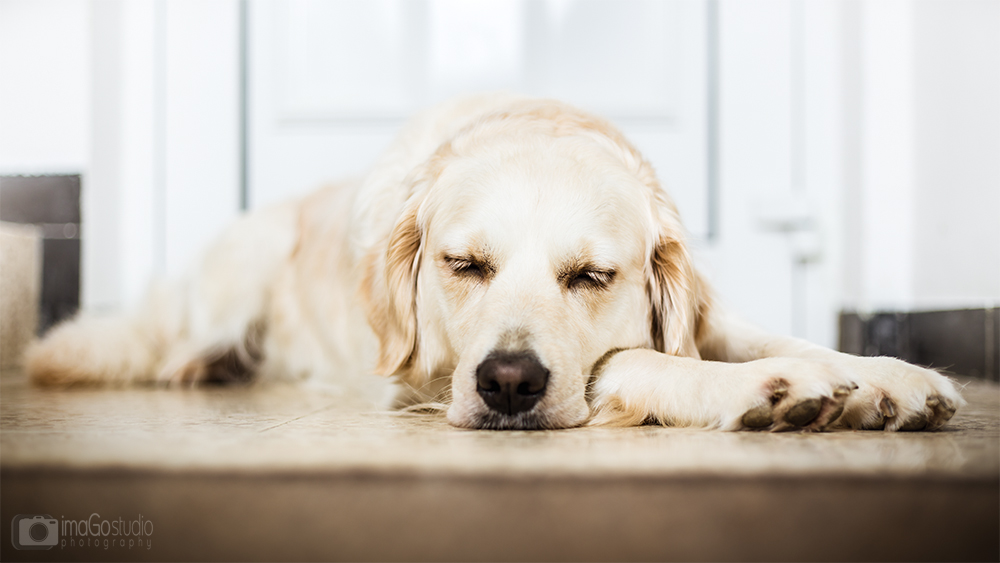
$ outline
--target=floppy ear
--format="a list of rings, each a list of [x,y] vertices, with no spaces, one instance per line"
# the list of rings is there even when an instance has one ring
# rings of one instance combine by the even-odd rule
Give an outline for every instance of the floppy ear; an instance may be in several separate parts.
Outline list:
[[[696,337],[699,329],[702,294],[698,277],[682,237],[677,231],[680,223],[672,220],[674,224],[661,231],[653,247],[649,261],[647,279],[647,288],[651,309],[651,337],[656,350],[670,355],[700,358],[696,343]]]
[[[398,375],[405,380],[415,377],[412,371],[417,345],[417,324],[415,300],[417,275],[419,267],[421,244],[421,234],[417,221],[417,205],[410,201],[392,229],[384,254],[370,256],[366,263],[362,286],[362,299],[366,302],[369,322],[379,340],[380,350],[376,370],[383,375]]]
[[[405,180],[406,199],[403,209],[390,232],[386,246],[376,246],[364,260],[360,297],[366,306],[368,321],[379,340],[379,357],[375,371],[384,375],[396,375],[413,387],[420,388],[430,376],[426,369],[420,369],[416,360],[420,346],[416,302],[417,286],[424,235],[419,216],[424,199],[453,153],[450,143],[443,143],[429,160],[415,169]]]

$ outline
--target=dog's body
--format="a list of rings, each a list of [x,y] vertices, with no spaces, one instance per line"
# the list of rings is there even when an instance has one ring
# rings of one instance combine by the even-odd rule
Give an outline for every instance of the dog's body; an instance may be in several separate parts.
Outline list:
[[[446,402],[450,423],[479,428],[557,428],[584,424],[640,424],[645,422],[730,429],[939,428],[963,401],[951,382],[940,374],[892,359],[851,357],[794,339],[770,336],[724,315],[692,264],[676,210],[647,163],[610,124],[557,102],[488,96],[448,102],[413,119],[365,180],[332,186],[303,199],[249,214],[228,229],[186,281],[154,289],[138,312],[110,319],[82,318],[56,328],[28,352],[27,369],[42,384],[221,381],[284,378],[321,378],[375,400],[394,392],[396,406]],[[370,376],[372,371],[395,376],[394,380]]]

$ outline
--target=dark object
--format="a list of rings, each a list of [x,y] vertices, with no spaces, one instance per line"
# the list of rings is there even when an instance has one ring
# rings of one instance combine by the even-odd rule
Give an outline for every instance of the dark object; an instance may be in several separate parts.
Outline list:
[[[1000,308],[898,313],[880,313],[867,316],[849,312],[840,315],[840,351],[867,356],[893,356],[915,364],[941,369],[958,374],[1000,381]]]
[[[38,329],[40,333],[59,321],[71,316],[79,309],[80,285],[81,225],[80,202],[81,177],[77,175],[56,175],[52,176],[0,176],[0,221],[37,225],[43,234],[42,278]]]
[[[492,410],[504,414],[511,415],[530,410],[545,393],[549,373],[532,352],[493,352],[477,368],[478,393]]]

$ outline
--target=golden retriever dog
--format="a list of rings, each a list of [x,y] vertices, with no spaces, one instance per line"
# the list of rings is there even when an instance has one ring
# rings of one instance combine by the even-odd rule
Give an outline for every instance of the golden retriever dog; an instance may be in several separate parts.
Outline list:
[[[726,315],[692,262],[677,210],[647,161],[610,123],[560,102],[492,95],[453,101],[423,113],[409,123],[366,178],[330,187],[293,202],[253,212],[231,225],[184,280],[155,287],[137,311],[110,318],[82,317],[57,327],[29,350],[25,363],[33,381],[43,385],[212,382],[287,379],[325,380],[348,395],[391,401],[398,408],[437,404],[456,427],[497,429],[555,429],[587,424],[696,426],[727,430],[938,429],[964,404],[953,383],[941,374],[893,359],[853,357],[792,338],[769,335]]]

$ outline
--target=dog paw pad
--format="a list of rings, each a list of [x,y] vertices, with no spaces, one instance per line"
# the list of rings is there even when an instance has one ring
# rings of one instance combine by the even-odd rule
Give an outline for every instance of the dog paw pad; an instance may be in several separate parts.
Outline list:
[[[771,425],[773,421],[773,410],[770,404],[766,404],[753,408],[743,414],[741,421],[744,426],[755,429],[764,428]]]
[[[787,422],[793,425],[802,427],[807,425],[818,417],[824,401],[818,398],[812,398],[800,402],[792,406],[785,414],[783,418]]]
[[[928,418],[925,413],[918,413],[918,414],[910,418],[900,425],[898,429],[900,431],[917,431],[925,429],[928,422]]]
[[[866,428],[905,431],[935,430],[940,428],[953,417],[957,409],[953,401],[945,396],[933,395],[926,398],[923,408],[911,414],[899,414],[899,407],[892,399],[887,396],[882,397],[876,405],[881,416],[879,422],[871,424]]]
[[[764,398],[755,406],[744,412],[740,418],[741,428],[749,430],[790,431],[820,431],[827,428],[840,418],[844,411],[846,401],[853,390],[852,385],[833,385],[821,396],[802,395],[803,391],[782,378],[774,380],[766,386]]]

